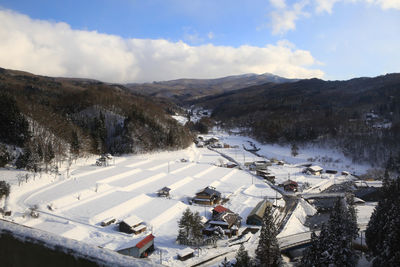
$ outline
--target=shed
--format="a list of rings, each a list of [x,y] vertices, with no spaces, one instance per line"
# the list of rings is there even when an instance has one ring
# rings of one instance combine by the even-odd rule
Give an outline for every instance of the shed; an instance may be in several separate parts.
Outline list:
[[[169,197],[169,192],[172,190],[168,187],[163,187],[163,188],[157,191],[158,196],[161,197]]]
[[[179,251],[178,250],[177,257],[178,259],[182,261],[184,261],[188,259],[193,257],[194,255],[194,250],[188,247],[188,248],[183,249]]]
[[[337,171],[335,170],[326,170],[325,172],[329,174],[337,174]]]
[[[272,205],[269,201],[265,200],[261,200],[249,214],[247,217],[246,224],[251,225],[256,225],[261,226],[262,224],[262,220],[267,206],[272,206]]]
[[[141,240],[133,246],[130,246],[132,245],[126,247],[120,248],[117,252],[124,255],[132,256],[138,258],[142,258],[147,257],[153,250],[154,252],[154,239],[155,237],[151,234]]]
[[[124,232],[130,234],[135,233],[133,234],[137,234],[145,231],[146,229],[145,225],[143,225],[142,226],[143,220],[134,215],[131,216],[125,219],[119,223],[119,230],[120,232]]]

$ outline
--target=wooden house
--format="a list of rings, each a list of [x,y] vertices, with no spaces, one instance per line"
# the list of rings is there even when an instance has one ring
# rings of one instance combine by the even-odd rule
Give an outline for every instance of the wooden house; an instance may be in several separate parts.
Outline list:
[[[311,166],[307,168],[307,172],[313,175],[321,175],[321,174],[323,170],[324,169],[319,166]]]
[[[241,224],[241,220],[242,218],[237,214],[227,209],[225,211],[213,217],[213,220],[212,220],[208,222],[203,230],[203,233],[207,235],[211,235],[215,233],[216,231],[222,234],[226,235],[230,237],[233,236],[238,235],[238,230]]]
[[[231,211],[230,210],[226,208],[221,205],[217,205],[212,211],[212,217],[214,218],[227,211]]]
[[[247,217],[246,224],[251,225],[256,225],[261,226],[262,224],[262,220],[267,206],[272,206],[272,205],[269,201],[265,200],[262,200],[257,204],[249,214]]]
[[[220,202],[221,198],[221,193],[217,191],[216,191],[214,187],[209,186],[198,192],[193,200],[193,202],[197,204],[210,205],[218,204]]]
[[[168,187],[163,187],[163,188],[157,191],[157,195],[160,197],[169,197],[170,194],[168,193],[172,190]]]
[[[282,185],[285,191],[297,191],[298,187],[298,183],[292,180],[289,180],[285,181]]]
[[[129,246],[120,248],[120,249],[116,251],[121,254],[130,256],[138,258],[143,258],[147,257],[150,253],[154,251],[154,239],[155,237],[151,234],[138,242],[134,246],[130,245]]]
[[[134,215],[131,216],[125,219],[119,223],[119,230],[120,232],[124,232],[130,234],[138,234],[143,232],[146,231],[146,225],[143,224],[143,220]]]
[[[188,247],[188,248],[183,249],[179,251],[178,250],[177,257],[178,259],[182,261],[185,261],[190,258],[194,257],[194,250]]]

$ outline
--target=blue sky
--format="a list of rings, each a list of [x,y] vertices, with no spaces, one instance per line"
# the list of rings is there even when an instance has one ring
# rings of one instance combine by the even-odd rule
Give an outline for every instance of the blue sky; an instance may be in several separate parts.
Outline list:
[[[5,41],[0,47],[0,66],[6,68],[21,69],[44,75],[86,77],[115,82],[139,82],[187,77],[192,78],[208,78],[252,72],[258,73],[269,72],[282,76],[303,78],[316,77],[327,79],[346,79],[363,76],[373,76],[400,71],[400,0],[302,0],[298,1],[268,0],[227,1],[223,0],[160,0],[138,1],[134,0],[36,1],[0,0],[0,38]]]

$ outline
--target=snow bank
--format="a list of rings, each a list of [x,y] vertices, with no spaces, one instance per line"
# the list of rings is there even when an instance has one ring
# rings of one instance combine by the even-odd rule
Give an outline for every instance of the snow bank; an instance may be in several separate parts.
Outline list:
[[[308,227],[304,226],[307,216],[311,216],[315,214],[317,211],[316,209],[303,199],[300,199],[299,202],[288,221],[285,227],[279,235],[277,236],[278,238],[286,236],[300,233],[309,231],[310,229]]]
[[[101,266],[160,266],[151,262],[122,255],[112,251],[95,246],[69,239],[43,231],[23,226],[2,220],[0,220],[0,235],[10,235],[22,242],[26,242],[40,244],[52,250],[59,250],[64,251],[65,254],[71,255],[77,258],[82,258],[96,263]]]

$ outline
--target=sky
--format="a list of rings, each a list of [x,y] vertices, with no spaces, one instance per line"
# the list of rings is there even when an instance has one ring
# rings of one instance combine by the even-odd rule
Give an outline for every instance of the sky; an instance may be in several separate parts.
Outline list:
[[[0,0],[0,67],[28,71],[39,75],[90,78],[108,82],[147,82],[185,78],[212,78],[249,73],[270,73],[289,78],[319,78],[327,80],[344,80],[356,77],[375,76],[400,71],[400,0],[229,0],[73,0],[65,1],[43,0]]]

